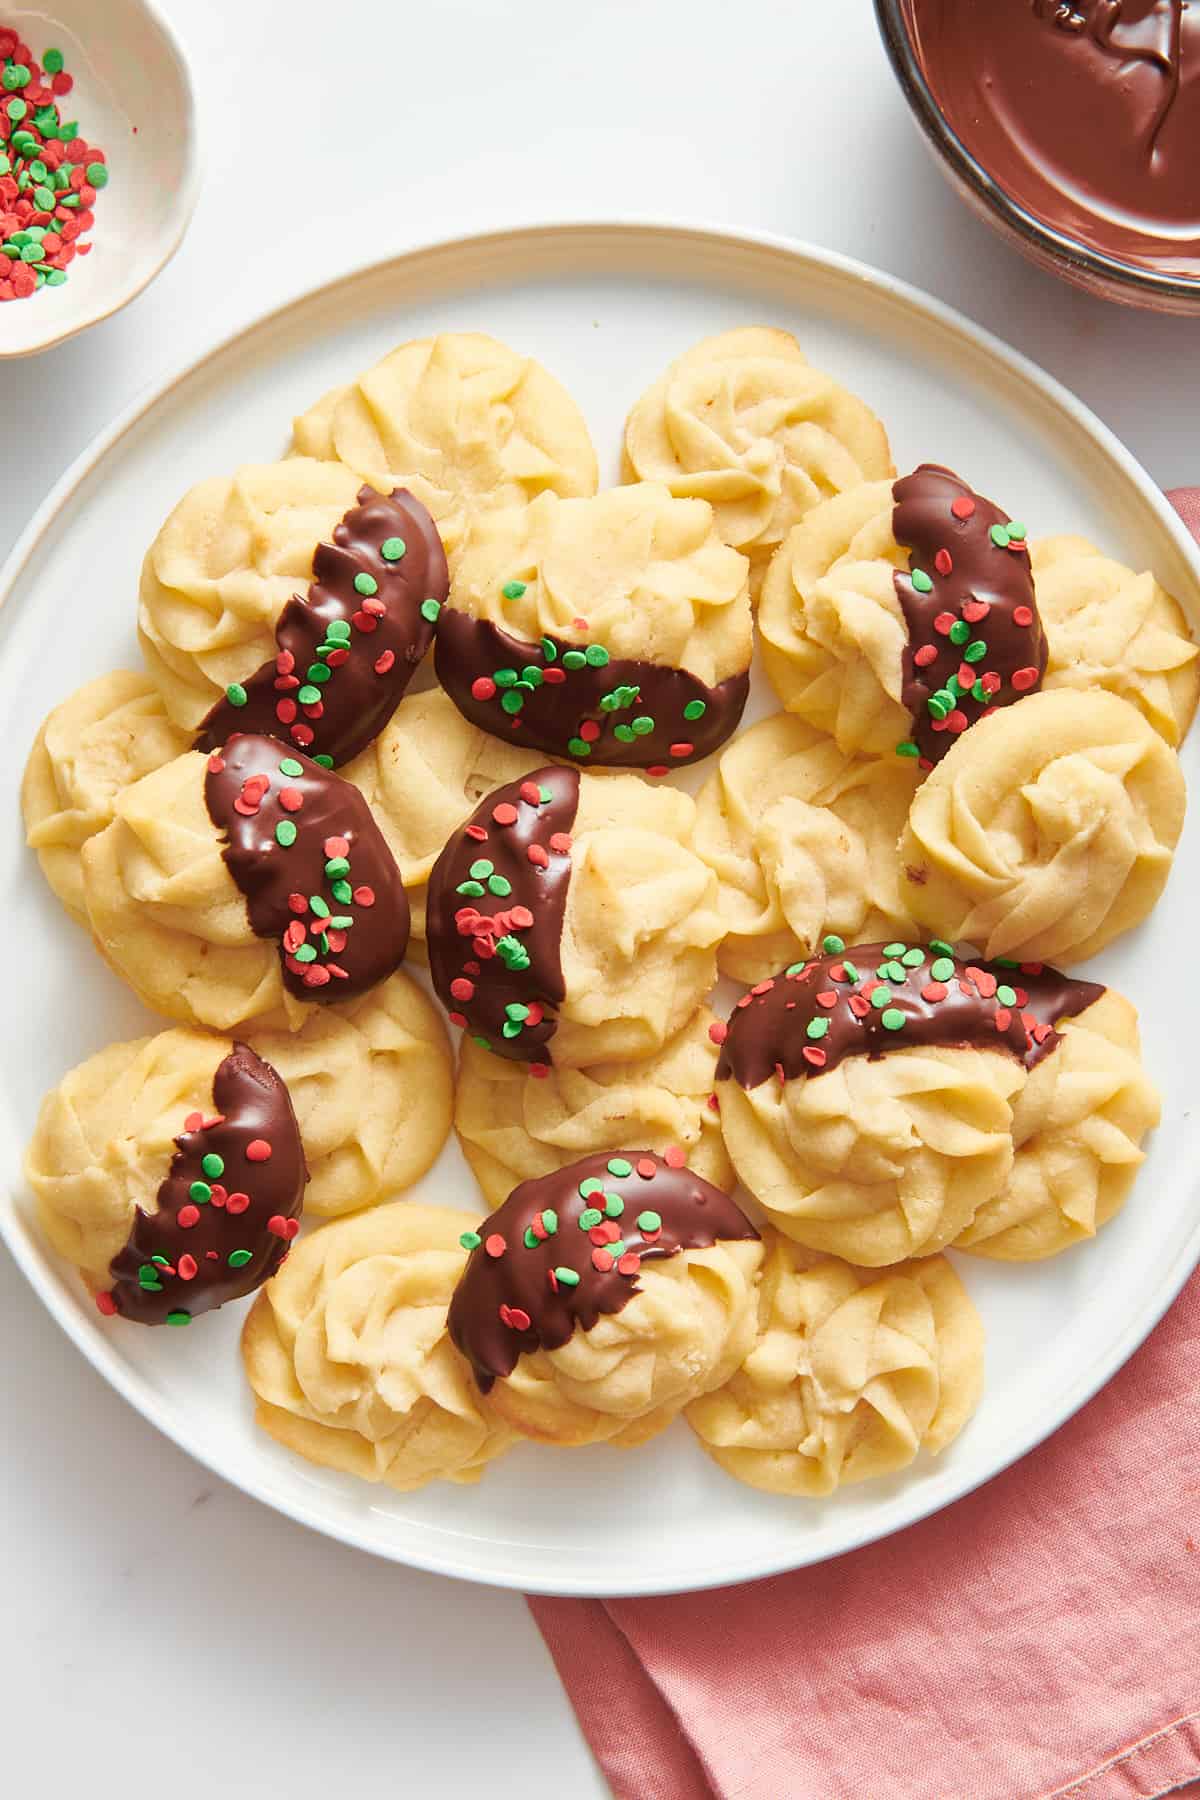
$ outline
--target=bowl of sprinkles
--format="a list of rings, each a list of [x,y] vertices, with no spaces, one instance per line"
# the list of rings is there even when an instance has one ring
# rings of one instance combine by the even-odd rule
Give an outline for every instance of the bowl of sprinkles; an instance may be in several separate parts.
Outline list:
[[[49,348],[116,312],[143,290],[176,251],[193,211],[198,186],[193,93],[185,59],[176,38],[149,0],[108,0],[102,9],[91,0],[56,0],[52,13],[6,6],[0,1],[0,357],[24,356]]]

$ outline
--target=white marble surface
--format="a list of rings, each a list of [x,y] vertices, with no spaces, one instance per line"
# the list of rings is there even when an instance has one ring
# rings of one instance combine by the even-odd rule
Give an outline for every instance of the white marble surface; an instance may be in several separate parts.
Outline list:
[[[365,256],[468,228],[541,217],[666,215],[775,230],[831,246],[908,277],[1005,335],[1087,398],[1166,486],[1200,480],[1193,416],[1200,325],[1125,313],[1075,294],[1025,266],[959,207],[927,158],[884,64],[867,0],[615,0],[564,6],[561,0],[408,0],[160,0],[192,52],[205,137],[206,183],[190,237],[168,272],[122,315],[49,356],[0,367],[0,407],[6,426],[0,548],[5,551],[65,465],[143,385],[272,301]],[[23,1792],[185,1799],[283,1790],[293,1800],[373,1788],[418,1796],[588,1800],[605,1793],[520,1598],[391,1568],[312,1537],[222,1485],[162,1440],[107,1389],[46,1318],[0,1248],[0,1432],[5,1450],[0,1512],[6,1579],[0,1710],[41,1757]]]

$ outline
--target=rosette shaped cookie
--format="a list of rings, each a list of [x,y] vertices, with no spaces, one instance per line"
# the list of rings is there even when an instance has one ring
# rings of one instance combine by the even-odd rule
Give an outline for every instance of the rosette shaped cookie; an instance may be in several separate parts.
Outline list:
[[[749,1355],[726,1386],[691,1403],[685,1415],[705,1450],[734,1478],[769,1492],[820,1498],[840,1486],[891,1474],[909,1466],[923,1449],[938,1454],[957,1436],[980,1402],[984,1369],[984,1333],[979,1315],[951,1265],[941,1256],[899,1265],[880,1275],[816,1255],[771,1232],[760,1286],[758,1333]]]
[[[485,1051],[464,1035],[461,1045],[454,1121],[462,1147],[490,1207],[499,1205],[522,1178],[545,1176],[589,1152],[615,1152],[632,1138],[659,1154],[681,1148],[695,1174],[727,1190],[734,1180],[713,1100],[716,1060],[712,1013],[703,1008],[657,1055],[635,1062],[604,1063],[584,1069],[549,1069],[536,1076],[527,1067]]]
[[[1035,1065],[1015,1103],[1012,1132],[1016,1154],[1013,1169],[1001,1193],[981,1207],[970,1227],[955,1241],[958,1248],[1009,1261],[1040,1260],[1091,1237],[1123,1207],[1143,1159],[1144,1135],[1160,1122],[1160,1097],[1142,1067],[1136,1010],[1117,992],[1077,983],[1086,1002],[1075,1017],[1059,1023],[1053,1052]]]
[[[203,482],[190,491],[168,519],[146,558],[140,586],[139,623],[142,649],[174,724],[196,735],[197,748],[216,749],[235,731],[270,734],[334,766],[355,757],[386,724],[428,648],[449,581],[441,540],[425,506],[404,488],[362,486],[338,464],[294,459]]]
[[[634,407],[626,426],[624,458],[633,478],[665,483],[676,497],[705,499],[712,504],[721,538],[750,557],[756,576],[786,534],[822,500],[862,482],[891,476],[893,468],[885,429],[863,402],[809,363],[791,333],[764,327],[745,327],[704,339],[675,361]]]
[[[339,462],[376,487],[404,485],[429,508],[452,562],[473,517],[483,509],[525,505],[544,492],[566,497],[594,494],[598,477],[594,450],[582,415],[563,387],[539,364],[483,333],[447,333],[401,345],[350,386],[333,390],[294,422],[294,447],[301,455]]]
[[[576,501],[544,496],[528,507],[492,512],[476,520],[456,567],[449,604],[440,615],[435,654],[439,681],[471,722],[507,741],[589,763],[667,769],[708,755],[735,731],[747,698],[753,635],[745,559],[720,540],[707,501],[674,499],[662,484],[638,484]]]
[[[361,793],[351,784],[267,737],[238,736],[212,757],[190,751],[117,795],[112,823],[83,846],[83,889],[91,930],[101,952],[149,1006],[171,1018],[227,1030],[251,1020],[298,1029],[313,1003],[352,1000],[392,973],[404,957],[409,923],[407,900],[395,863]]]
[[[92,680],[54,708],[40,727],[27,763],[20,793],[28,844],[36,852],[44,875],[64,907],[79,923],[86,924],[80,857],[82,845],[112,821],[117,794],[143,776],[175,758],[187,748],[187,739],[169,723],[158,690],[144,674],[116,670]]]
[[[1031,1068],[1057,1048],[1056,1021],[1077,1015],[1101,990],[1046,969],[1030,972],[981,967],[943,943],[846,946],[837,938],[827,940],[822,955],[757,985],[738,1003],[724,1038],[717,1088],[723,1133],[738,1175],[781,1231],[807,1247],[875,1268],[942,1249],[969,1227],[981,1208],[1003,1192],[1013,1171],[1014,1114]]]
[[[102,1312],[145,1324],[187,1326],[195,1316],[252,1291],[276,1271],[297,1231],[307,1176],[305,1150],[288,1086],[278,1072],[246,1045],[188,1030],[172,1030],[158,1036],[111,1046],[70,1072],[44,1100],[25,1163],[43,1229],[56,1251],[80,1269]]]
[[[1200,692],[1200,663],[1182,609],[1148,571],[1137,573],[1110,558],[1084,538],[1064,536],[1035,541],[1031,550],[1040,609],[1051,641],[1045,688],[1106,689],[1133,703],[1173,748],[1179,746],[1193,721]]]
[[[539,752],[500,742],[466,720],[440,688],[410,695],[372,745],[340,772],[363,793],[397,863],[411,904],[413,939],[425,939],[426,886],[435,861],[452,834],[468,820],[481,799],[499,784],[517,780],[545,762]]]
[[[902,935],[912,930],[912,919],[900,890],[900,866],[896,847],[919,776],[909,760],[844,755],[830,737],[796,717],[781,713],[744,731],[723,751],[718,768],[698,795],[694,848],[718,876],[720,910],[729,930],[718,956],[724,974],[750,984],[815,949],[829,932],[850,940]]]
[[[832,735],[844,751],[908,756],[927,769],[941,759],[968,725],[1030,692],[1041,680],[1048,653],[1035,598],[1025,529],[946,468],[924,465],[894,484],[877,482],[839,496],[813,512],[778,551],[765,581],[759,617],[767,672],[786,708]]]
[[[544,766],[519,782],[494,790],[451,838],[433,870],[428,889],[427,942],[433,986],[455,1023],[465,1027],[479,1046],[519,1062],[573,1068],[651,1057],[691,1018],[716,977],[716,948],[725,930],[717,910],[717,879],[689,846],[696,808],[688,796],[629,775],[587,776],[572,768]]]
[[[916,920],[942,935],[980,944],[988,956],[1075,960],[1091,957],[1149,913],[1166,882],[1184,818],[1186,795],[1178,759],[1133,705],[1108,693],[1061,690],[1033,696],[966,735],[916,793],[900,846],[906,900]]]
[[[684,1167],[681,1151],[662,1159],[643,1151],[591,1155],[541,1179],[525,1181],[465,1240],[474,1247],[449,1309],[450,1337],[471,1365],[479,1388],[508,1423],[527,1436],[567,1447],[607,1440],[626,1447],[644,1442],[666,1426],[685,1404],[727,1380],[751,1348],[755,1327],[755,1290],[763,1252],[758,1233],[728,1197]]]
[[[446,1336],[446,1308],[465,1261],[459,1236],[474,1223],[473,1215],[403,1203],[329,1225],[298,1244],[284,1269],[259,1297],[244,1326],[242,1348],[246,1373],[257,1400],[256,1421],[272,1438],[309,1461],[407,1492],[436,1479],[477,1482],[487,1463],[510,1447],[515,1436],[495,1415]]]

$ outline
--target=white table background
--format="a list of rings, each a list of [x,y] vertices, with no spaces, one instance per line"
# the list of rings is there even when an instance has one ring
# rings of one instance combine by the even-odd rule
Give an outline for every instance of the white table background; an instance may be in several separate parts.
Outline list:
[[[190,51],[199,93],[206,181],[190,235],[167,273],[122,315],[47,356],[0,367],[0,407],[6,442],[0,501],[0,554],[71,459],[142,387],[257,311],[361,258],[463,230],[532,220],[650,215],[769,229],[835,248],[910,279],[999,332],[1074,388],[1111,424],[1165,487],[1200,480],[1195,406],[1200,325],[1124,312],[1076,294],[1028,268],[963,211],[928,159],[883,60],[868,0],[411,0],[164,0]],[[405,1571],[315,1538],[230,1489],[160,1438],[109,1390],[50,1322],[0,1247],[0,1440],[4,1445],[0,1511],[6,1601],[0,1676],[9,1747],[39,1746],[21,1789],[34,1800],[72,1793],[195,1800],[281,1791],[296,1800],[361,1789],[416,1796],[589,1800],[605,1793],[521,1598]]]

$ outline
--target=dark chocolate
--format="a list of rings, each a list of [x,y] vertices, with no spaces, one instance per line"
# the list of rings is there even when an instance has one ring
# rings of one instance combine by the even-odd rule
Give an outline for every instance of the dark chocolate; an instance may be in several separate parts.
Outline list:
[[[440,614],[435,646],[435,668],[440,683],[463,715],[479,728],[516,744],[597,765],[666,769],[699,761],[725,743],[739,725],[749,693],[749,670],[710,688],[684,670],[635,659],[611,657],[602,644],[581,645],[550,637],[532,643],[450,605]]]
[[[546,1064],[565,988],[561,962],[561,940],[570,873],[570,835],[578,809],[580,778],[576,769],[548,766],[490,793],[452,837],[435,864],[428,885],[426,936],[432,982],[453,1023],[465,1026],[477,1042],[509,1059]]]
[[[894,484],[893,534],[898,544],[909,551],[909,571],[895,571],[894,582],[909,634],[902,665],[902,701],[913,717],[912,740],[898,747],[902,754],[918,754],[922,768],[930,768],[951,749],[958,735],[987,713],[1011,704],[1040,686],[1049,653],[1037,606],[1025,529],[947,468],[927,463]]]
[[[1200,11],[1185,0],[911,0],[913,42],[934,96],[963,145],[1012,198],[1052,228],[1126,264],[1182,276],[1200,275],[1200,189],[1195,176],[1200,150]]]
[[[287,1088],[275,1070],[246,1045],[237,1042],[216,1070],[213,1082],[213,1117],[194,1114],[185,1119],[168,1173],[159,1188],[153,1215],[137,1208],[129,1239],[110,1263],[111,1289],[97,1298],[101,1309],[147,1325],[187,1325],[193,1317],[250,1293],[275,1274],[297,1232],[308,1175],[300,1133]]]
[[[210,818],[227,843],[222,855],[246,903],[250,926],[256,936],[277,941],[285,988],[307,1003],[351,1000],[392,974],[404,958],[410,930],[410,909],[399,871],[364,796],[355,786],[270,737],[237,735],[208,759],[204,794]]]
[[[563,1347],[578,1329],[591,1331],[601,1316],[619,1313],[640,1290],[638,1275],[641,1262],[670,1258],[684,1250],[708,1248],[721,1241],[758,1241],[759,1233],[727,1194],[686,1169],[680,1150],[661,1157],[645,1151],[598,1152],[540,1179],[525,1181],[463,1242],[475,1244],[447,1311],[450,1338],[470,1364],[482,1392],[512,1373],[521,1355]]]
[[[785,1081],[827,1073],[849,1056],[864,1055],[874,1061],[889,1052],[915,1046],[1004,1049],[1032,1069],[1061,1041],[1055,1027],[1063,1018],[1076,1017],[1105,993],[1103,985],[1076,979],[1040,963],[1010,964],[977,960],[938,940],[914,946],[899,942],[843,948],[839,939],[828,939],[822,954],[755,985],[738,1003],[727,1027],[713,1029],[723,1042],[716,1076],[752,1090],[773,1075]]]
[[[428,510],[404,488],[385,496],[364,485],[356,505],[335,528],[332,544],[319,544],[313,558],[313,580],[304,597],[294,596],[282,609],[275,630],[278,653],[242,682],[231,686],[206,717],[194,747],[207,751],[219,748],[233,733],[272,735],[336,766],[351,760],[379,734],[395,711],[415,670],[432,644],[436,620],[448,592],[448,571],[442,542]]]

